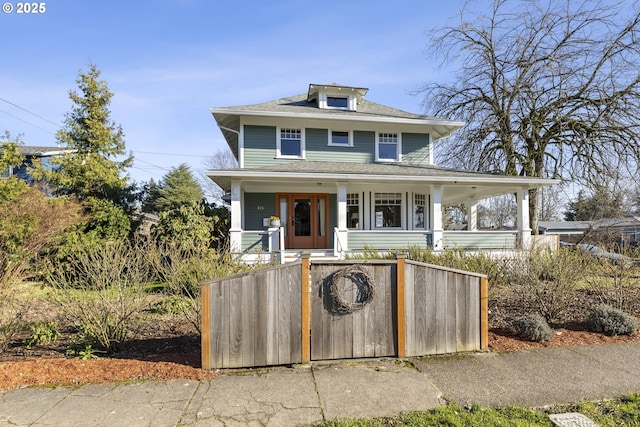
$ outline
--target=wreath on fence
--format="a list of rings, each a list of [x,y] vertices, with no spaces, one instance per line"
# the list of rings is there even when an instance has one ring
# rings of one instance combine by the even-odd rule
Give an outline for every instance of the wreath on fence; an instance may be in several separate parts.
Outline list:
[[[336,314],[344,315],[352,313],[363,308],[373,300],[375,291],[375,283],[364,268],[355,265],[344,268],[333,273],[328,289],[333,304],[332,311]],[[348,279],[356,286],[357,292],[355,301],[347,299],[338,285],[344,279]]]

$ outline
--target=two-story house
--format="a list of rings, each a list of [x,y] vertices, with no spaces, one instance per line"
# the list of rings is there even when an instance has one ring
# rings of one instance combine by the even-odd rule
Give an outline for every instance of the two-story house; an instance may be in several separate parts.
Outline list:
[[[527,243],[531,234],[528,215],[528,189],[555,184],[554,180],[507,176],[450,169],[434,165],[433,144],[464,125],[460,122],[409,113],[365,100],[366,88],[331,85],[310,84],[306,93],[259,104],[211,109],[213,116],[239,164],[239,168],[210,170],[207,175],[230,194],[231,206],[230,244],[233,253],[242,254],[245,258],[279,256],[281,260],[293,258],[304,250],[319,255],[342,257],[346,254],[361,252],[366,248],[382,251],[396,250],[414,246],[439,250],[448,247],[476,249],[510,249]],[[478,200],[509,193],[516,193],[518,206],[518,228],[513,231],[478,231],[475,226]],[[468,229],[464,231],[443,230],[443,206],[463,203],[469,207]],[[271,216],[279,216],[280,224],[268,222]]]

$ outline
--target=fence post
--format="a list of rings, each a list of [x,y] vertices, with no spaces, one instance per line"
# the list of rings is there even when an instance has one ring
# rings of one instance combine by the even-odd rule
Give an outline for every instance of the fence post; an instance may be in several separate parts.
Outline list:
[[[210,284],[203,284],[201,288],[201,365],[203,369],[208,370],[212,369],[211,364],[211,324],[210,320],[211,316],[210,303]]]
[[[481,350],[486,350],[488,347],[488,280],[485,276],[480,279],[480,346]]]
[[[302,253],[301,274],[301,354],[302,364],[310,364],[310,343],[311,339],[310,310],[310,290],[311,286],[310,279],[310,253]]]
[[[397,334],[398,356],[400,358],[406,358],[406,342],[405,298],[405,259],[406,255],[398,253],[396,256],[397,264],[396,262],[397,296]]]

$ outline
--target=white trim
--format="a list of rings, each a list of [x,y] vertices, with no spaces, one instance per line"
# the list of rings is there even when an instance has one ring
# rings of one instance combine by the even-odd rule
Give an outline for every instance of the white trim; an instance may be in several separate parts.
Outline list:
[[[262,181],[269,180],[280,180],[284,179],[329,182],[334,182],[338,180],[345,180],[355,182],[379,181],[415,183],[462,184],[488,184],[500,186],[529,186],[533,188],[558,184],[562,181],[555,179],[515,177],[503,175],[478,177],[466,176],[457,177],[447,176],[425,176],[369,174],[325,173],[286,172],[282,171],[274,172],[271,176],[264,171],[252,171],[240,169],[228,170],[211,170],[206,173],[210,176],[218,176],[235,177],[248,179],[257,178]]]
[[[433,249],[438,251],[443,249],[443,236],[442,199],[442,186],[434,186],[431,193],[430,214],[432,224],[433,244]]]
[[[337,116],[336,114],[317,112],[311,113],[296,113],[272,111],[264,111],[238,110],[223,108],[211,108],[212,114],[222,114],[244,116],[271,117],[285,117],[291,119],[325,119],[370,122],[376,122],[425,125],[438,126],[454,126],[456,129],[464,126],[465,122],[447,120],[445,119],[432,118],[425,116],[421,118],[405,118],[397,117],[353,115],[346,114]]]
[[[277,126],[276,129],[276,158],[289,159],[305,159],[306,155],[305,142],[305,128],[296,126]],[[283,129],[300,130],[300,155],[285,155],[281,154],[281,134]]]
[[[240,168],[244,168],[244,148],[245,130],[245,126],[246,125],[242,124],[240,126],[240,130],[238,138],[238,164]]]
[[[328,131],[328,146],[339,147],[353,147],[354,145],[353,132],[352,130],[330,129]],[[337,144],[332,142],[333,140],[333,132],[346,132],[348,137],[348,141],[347,144]]]
[[[376,131],[375,136],[375,162],[381,162],[398,163],[402,161],[402,133],[397,131]],[[380,158],[379,153],[380,136],[384,134],[385,135],[396,135],[396,159]],[[393,143],[385,142],[385,144],[391,144]]]
[[[318,109],[337,110],[356,111],[357,103],[357,98],[355,95],[342,93],[338,91],[319,91],[317,99]],[[328,98],[339,98],[346,99],[347,103],[347,107],[342,107],[330,106],[328,102]]]

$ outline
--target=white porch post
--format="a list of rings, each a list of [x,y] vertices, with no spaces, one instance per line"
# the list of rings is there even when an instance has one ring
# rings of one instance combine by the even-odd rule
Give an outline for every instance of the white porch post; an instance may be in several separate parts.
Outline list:
[[[430,215],[432,219],[433,247],[433,250],[438,251],[443,249],[443,229],[442,206],[442,186],[434,186],[433,188],[431,200],[431,211]]]
[[[471,200],[468,205],[467,209],[467,213],[468,231],[477,231],[477,222],[478,224],[477,209],[478,205],[476,200]]]
[[[339,182],[337,185],[337,211],[338,215],[337,222],[337,230],[334,237],[334,255],[343,259],[344,254],[348,247],[347,209],[347,188],[346,183]]]
[[[531,242],[531,233],[529,213],[529,193],[528,189],[522,189],[516,193],[517,213],[517,224],[520,243],[522,249],[526,249],[530,248]]]
[[[242,216],[241,195],[241,187],[240,182],[234,180],[231,184],[231,225],[229,233],[230,233],[230,249],[232,253],[241,251]]]

